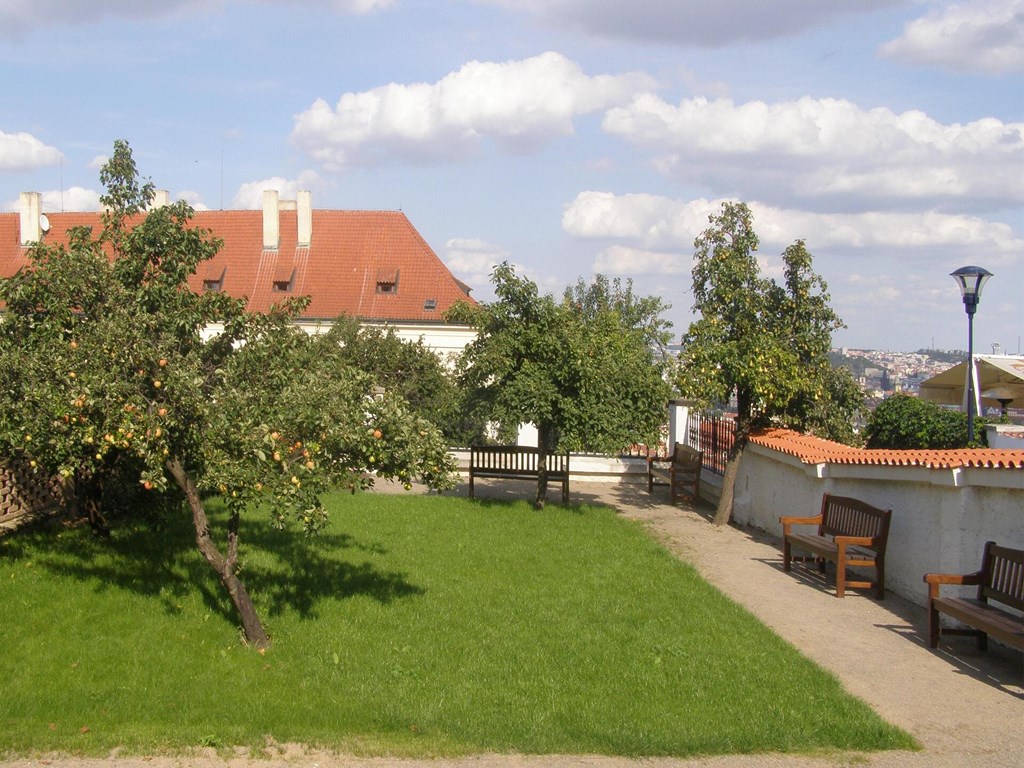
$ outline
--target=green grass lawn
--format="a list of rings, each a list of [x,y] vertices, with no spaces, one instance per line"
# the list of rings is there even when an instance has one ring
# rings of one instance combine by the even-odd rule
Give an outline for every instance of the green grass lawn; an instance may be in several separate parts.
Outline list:
[[[84,529],[19,534],[0,539],[0,752],[153,752],[201,746],[257,746],[271,739],[363,754],[450,755],[488,751],[682,756],[742,752],[914,748],[912,737],[887,724],[822,671],[650,539],[640,527],[601,507],[545,508],[443,497],[338,494],[330,499],[332,525],[316,540],[275,530],[257,513],[243,526],[243,577],[274,640],[264,656],[244,646],[229,602],[194,548],[188,520],[118,529],[110,542],[97,541]]]

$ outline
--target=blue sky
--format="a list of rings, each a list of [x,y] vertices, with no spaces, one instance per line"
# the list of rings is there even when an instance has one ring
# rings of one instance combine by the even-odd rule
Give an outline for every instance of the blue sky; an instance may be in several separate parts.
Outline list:
[[[847,329],[836,333],[837,345],[875,349],[966,348],[967,322],[951,270],[974,263],[993,271],[975,319],[975,350],[1019,350],[1024,325],[1024,0],[772,0],[88,0],[0,0],[0,208],[15,211],[20,191],[42,191],[45,211],[96,209],[100,188],[97,171],[117,138],[129,140],[142,175],[199,208],[256,208],[263,188],[311,190],[316,208],[402,209],[443,260],[486,301],[491,265],[506,259],[550,293],[597,273],[633,279],[635,291],[662,296],[678,334],[691,320],[693,241],[723,200],[746,200],[754,212],[765,274],[779,277],[783,248],[804,238]]]

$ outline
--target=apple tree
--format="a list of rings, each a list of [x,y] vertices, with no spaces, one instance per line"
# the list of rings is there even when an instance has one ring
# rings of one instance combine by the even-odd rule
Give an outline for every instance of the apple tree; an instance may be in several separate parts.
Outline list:
[[[368,487],[375,477],[420,480],[437,489],[454,484],[454,465],[438,428],[417,415],[397,393],[374,394],[375,379],[343,357],[340,330],[309,336],[292,322],[306,300],[290,300],[265,315],[246,312],[243,301],[218,292],[194,293],[185,282],[201,263],[214,255],[220,244],[209,233],[190,224],[192,210],[184,201],[146,211],[153,197],[153,184],[140,182],[128,143],[119,140],[100,177],[106,187],[102,231],[72,230],[67,246],[34,245],[26,268],[0,284],[0,298],[7,307],[0,320],[0,452],[35,464],[38,471],[62,475],[76,492],[94,494],[97,483],[126,480],[151,497],[182,498],[193,523],[198,549],[217,575],[239,615],[248,642],[263,648],[270,640],[239,575],[239,519],[257,508],[268,510],[272,523],[281,527],[295,521],[307,532],[317,532],[327,517],[319,498],[327,489]],[[209,498],[223,498],[228,512],[225,541],[215,540],[205,506]]]

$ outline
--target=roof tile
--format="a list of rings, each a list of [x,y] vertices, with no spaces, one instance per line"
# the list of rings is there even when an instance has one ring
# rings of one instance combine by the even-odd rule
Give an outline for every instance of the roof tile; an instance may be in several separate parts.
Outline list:
[[[204,280],[222,279],[222,290],[234,296],[247,297],[249,309],[264,312],[288,295],[274,289],[274,283],[292,280],[290,295],[312,297],[303,317],[307,319],[331,319],[344,314],[368,320],[435,322],[458,300],[473,302],[465,285],[455,277],[401,211],[312,210],[312,244],[301,247],[297,245],[297,211],[284,209],[279,211],[279,248],[263,249],[263,212],[259,210],[197,211],[190,225],[207,229],[224,241],[221,250],[188,281],[193,290],[202,291]],[[0,213],[0,278],[11,276],[26,263],[27,249],[19,245],[19,213]],[[102,225],[99,212],[83,213],[47,213],[51,228],[43,240],[49,244],[67,244],[69,228],[88,225],[98,232]],[[396,276],[397,291],[378,294],[377,284],[383,277]],[[434,310],[424,309],[432,299]]]
[[[803,463],[812,464],[822,463],[917,467],[937,469],[949,469],[965,467],[986,468],[1024,469],[1024,449],[903,450],[856,448],[787,429],[768,429],[751,436],[750,442],[796,457]]]

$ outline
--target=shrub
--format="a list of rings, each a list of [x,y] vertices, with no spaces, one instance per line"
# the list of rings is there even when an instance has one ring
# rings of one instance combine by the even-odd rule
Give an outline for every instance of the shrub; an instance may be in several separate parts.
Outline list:
[[[875,410],[868,420],[866,448],[913,449],[954,449],[968,447],[966,415],[962,412],[945,409],[938,405],[904,394],[897,394],[885,399]]]

